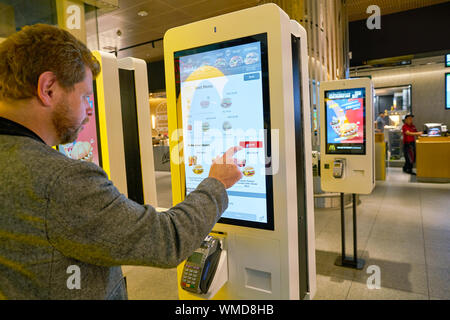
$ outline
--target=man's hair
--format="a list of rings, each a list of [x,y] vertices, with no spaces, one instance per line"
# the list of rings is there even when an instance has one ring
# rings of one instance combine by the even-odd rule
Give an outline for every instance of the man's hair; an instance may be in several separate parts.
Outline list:
[[[37,95],[37,88],[40,75],[45,72],[50,71],[54,73],[59,84],[64,88],[70,90],[77,83],[81,82],[85,77],[85,68],[88,67],[92,72],[94,78],[100,73],[100,64],[85,45],[68,32],[55,26],[43,24],[36,24],[23,27],[21,31],[13,34],[0,44],[0,100],[15,100],[31,98]]]

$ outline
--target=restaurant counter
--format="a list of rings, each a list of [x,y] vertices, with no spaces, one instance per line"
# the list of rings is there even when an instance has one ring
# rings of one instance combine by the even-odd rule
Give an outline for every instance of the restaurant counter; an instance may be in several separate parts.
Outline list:
[[[450,137],[436,136],[437,137],[420,136],[416,143],[416,155],[417,181],[426,182],[450,182]]]

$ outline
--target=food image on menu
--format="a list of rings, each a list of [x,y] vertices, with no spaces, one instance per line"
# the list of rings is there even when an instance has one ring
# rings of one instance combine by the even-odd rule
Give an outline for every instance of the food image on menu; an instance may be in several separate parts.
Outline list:
[[[225,108],[229,108],[232,104],[232,99],[228,97],[224,98],[223,98],[221,102],[221,107]]]
[[[232,129],[232,126],[230,122],[228,121],[226,121],[224,122],[222,127],[224,131],[226,131]]]
[[[249,166],[247,167],[245,167],[243,171],[243,175],[247,177],[250,177],[255,175],[255,169],[253,167]]]
[[[210,128],[210,124],[207,122],[203,122],[202,125],[202,130],[205,132],[209,130]]]
[[[259,60],[259,55],[255,52],[251,52],[247,54],[245,59],[244,61],[246,65],[257,63]]]
[[[233,56],[230,60],[229,65],[232,69],[234,67],[238,67],[240,66],[244,63],[242,57],[240,56]]]
[[[215,67],[221,68],[226,67],[227,63],[225,59],[223,58],[218,58],[215,62]]]
[[[350,139],[357,136],[358,135],[359,127],[356,123],[350,123],[342,121],[340,121],[335,117],[333,117],[332,122],[331,120],[330,125],[337,135],[341,138]]]
[[[209,107],[210,103],[210,101],[208,100],[204,100],[200,102],[200,104],[202,108],[206,108]]]
[[[93,154],[93,149],[92,145],[88,142],[76,142],[72,149],[70,153],[70,157],[73,159],[77,160],[81,160],[85,161],[92,162]]]
[[[188,158],[188,162],[189,166],[197,165],[197,156],[189,156]]]
[[[193,169],[193,173],[195,174],[199,174],[198,175],[203,173],[204,170],[202,166],[200,165],[196,165]]]

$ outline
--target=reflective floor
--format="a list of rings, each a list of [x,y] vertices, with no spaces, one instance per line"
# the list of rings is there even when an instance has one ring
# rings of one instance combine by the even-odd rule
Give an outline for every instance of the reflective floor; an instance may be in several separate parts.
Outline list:
[[[315,209],[317,276],[317,293],[314,299],[450,299],[450,184],[430,184],[414,182],[416,177],[402,173],[401,168],[388,168],[386,182],[378,181],[374,192],[369,196],[361,196],[361,203],[358,207],[358,253],[366,262],[365,268],[359,271],[335,266],[334,261],[341,251],[340,210]],[[346,210],[347,254],[353,255],[351,208]],[[372,276],[375,269],[380,271],[380,289],[373,289],[377,284]]]
[[[386,181],[378,181],[374,192],[369,196],[361,196],[361,203],[358,207],[358,253],[366,262],[364,269],[359,271],[335,266],[334,262],[341,251],[340,210],[315,209],[317,284],[317,291],[315,299],[450,299],[450,184],[439,184],[417,183],[413,177],[402,173],[401,168],[388,168]],[[122,268],[127,276],[129,299],[177,299],[176,269],[167,270],[144,267],[131,267],[127,266]],[[158,203],[159,207],[169,207],[171,203],[170,173],[157,172]],[[347,255],[353,254],[351,207],[346,210]],[[372,270],[379,270],[380,276],[379,289],[368,287],[378,287]]]

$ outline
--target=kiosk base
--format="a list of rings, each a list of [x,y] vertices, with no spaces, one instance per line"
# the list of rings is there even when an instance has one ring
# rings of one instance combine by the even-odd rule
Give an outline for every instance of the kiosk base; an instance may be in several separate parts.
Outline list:
[[[338,256],[335,262],[335,264],[336,266],[347,267],[356,269],[361,270],[363,269],[365,264],[365,260],[361,259],[356,259],[356,262],[354,259],[350,260],[346,258],[342,259],[342,256]]]

